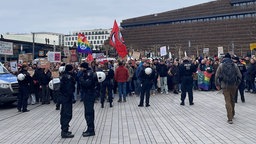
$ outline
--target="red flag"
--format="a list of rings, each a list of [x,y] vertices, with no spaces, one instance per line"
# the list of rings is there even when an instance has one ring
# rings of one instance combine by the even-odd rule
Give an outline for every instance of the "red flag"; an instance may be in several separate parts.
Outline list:
[[[94,60],[92,55],[89,53],[87,57],[87,61],[90,62]]]
[[[111,32],[110,39],[110,45],[114,47],[116,50],[119,56],[121,56],[123,58],[127,55],[126,44],[125,46],[124,41],[121,33],[117,24],[116,19],[114,22],[113,28]]]

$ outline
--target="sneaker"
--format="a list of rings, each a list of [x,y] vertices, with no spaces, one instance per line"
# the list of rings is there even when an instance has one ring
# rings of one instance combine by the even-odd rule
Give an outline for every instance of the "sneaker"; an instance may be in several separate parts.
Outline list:
[[[139,104],[138,107],[143,107],[143,105],[141,104]]]
[[[149,107],[151,105],[147,104],[146,107]]]
[[[116,102],[122,102],[122,100],[120,99]]]
[[[181,102],[180,105],[184,106],[185,105],[184,102]]]
[[[230,124],[233,124],[233,121],[232,120],[228,120],[229,125]]]
[[[194,105],[193,101],[191,104],[190,102],[190,105]]]

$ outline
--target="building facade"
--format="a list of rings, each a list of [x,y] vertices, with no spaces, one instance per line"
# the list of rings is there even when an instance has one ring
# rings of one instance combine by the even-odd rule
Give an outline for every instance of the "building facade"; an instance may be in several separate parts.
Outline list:
[[[156,54],[159,53],[159,48],[162,46],[169,46],[169,51],[177,57],[182,55],[186,51],[188,55],[192,55],[196,56],[203,55],[204,51],[205,50],[209,49],[209,55],[215,55],[218,51],[218,47],[223,47],[224,53],[228,52],[232,52],[237,55],[241,56],[248,55],[250,44],[256,42],[256,0],[217,0],[210,2],[201,4],[185,8],[140,17],[123,20],[121,23],[121,27],[123,28],[122,33],[128,48],[137,51],[145,51]]]
[[[93,30],[86,30],[76,31],[74,32],[70,35],[66,35],[64,38],[64,46],[71,47],[75,46],[77,42],[78,36],[79,33],[84,34],[89,42],[93,50],[98,50],[102,48],[104,44],[104,43],[108,38],[109,40],[110,32],[111,34],[111,29],[95,29]]]

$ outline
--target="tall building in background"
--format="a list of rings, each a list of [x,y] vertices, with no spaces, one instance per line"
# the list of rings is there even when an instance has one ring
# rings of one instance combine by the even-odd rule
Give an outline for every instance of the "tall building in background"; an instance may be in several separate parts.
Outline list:
[[[105,41],[108,40],[110,35],[111,29],[96,29],[92,30],[87,30],[75,31],[70,35],[66,35],[64,38],[64,46],[70,47],[77,46],[77,42],[78,36],[79,33],[84,34],[89,42],[93,50],[98,50],[102,48],[103,46]]]
[[[217,0],[215,1],[170,11],[123,20],[120,25],[123,29],[122,34],[128,47],[136,51],[146,51],[158,55],[160,46],[169,46],[169,51],[176,56],[184,56],[185,51],[189,56],[193,55],[196,56],[203,55],[207,53],[212,56],[218,53],[218,48],[222,47],[224,52],[232,52],[240,56],[245,56],[250,50],[250,43],[256,43],[256,0]]]

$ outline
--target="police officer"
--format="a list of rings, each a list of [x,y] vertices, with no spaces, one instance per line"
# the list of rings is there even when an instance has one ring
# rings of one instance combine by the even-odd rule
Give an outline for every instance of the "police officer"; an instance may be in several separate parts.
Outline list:
[[[28,72],[27,73],[28,67],[26,64],[23,64],[21,67],[21,69],[18,76],[19,91],[18,100],[17,108],[19,112],[29,112],[28,108],[27,110],[27,104],[28,106],[27,102],[29,97],[29,86],[31,82],[32,84],[32,78]],[[22,76],[22,78],[19,77]]]
[[[84,94],[83,99],[85,114],[85,118],[87,125],[87,130],[82,134],[84,138],[85,137],[91,136],[95,135],[94,116],[94,110],[95,94],[96,90],[95,89],[97,82],[97,77],[93,71],[89,66],[88,63],[85,62],[80,65],[80,67],[83,72],[83,76],[79,78],[81,88]]]
[[[60,78],[60,88],[61,96],[60,100],[61,106],[60,118],[61,130],[62,130],[61,133],[62,138],[72,138],[75,136],[69,130],[69,122],[71,121],[72,117],[72,105],[73,101],[72,100],[74,96],[73,94],[75,90],[75,81],[74,77],[72,77],[73,70],[73,66],[71,65],[66,65],[65,68],[65,70],[63,74]]]
[[[245,83],[244,81],[246,70],[247,72],[246,67],[246,66],[239,61],[239,56],[238,58],[237,56],[233,58],[234,63],[236,63],[242,75],[242,78],[241,83],[240,83],[236,92],[235,99],[235,103],[237,103],[238,93],[238,89],[241,97],[241,100],[244,104],[245,100],[244,95]]]
[[[183,105],[184,107],[185,103],[184,103],[186,96],[186,92],[188,92],[189,100],[190,105],[194,105],[193,100],[193,90],[192,92],[193,84],[193,79],[192,75],[195,71],[196,73],[196,66],[189,61],[189,60],[186,59],[182,62],[184,63],[180,65],[180,69],[181,85],[181,101],[180,105]]]
[[[146,107],[149,107],[150,106],[149,101],[150,95],[150,91],[152,87],[154,81],[155,73],[150,67],[148,62],[144,62],[142,71],[140,72],[139,77],[139,78],[141,82],[141,89],[140,102],[138,106],[143,108],[144,98],[145,92],[146,94]]]
[[[106,75],[106,79],[101,83],[101,108],[104,108],[104,101],[106,97],[106,89],[108,92],[108,100],[110,104],[110,107],[113,107],[113,103],[112,105],[113,99],[113,92],[112,94],[114,82],[113,81],[114,75],[114,71],[112,69],[108,68],[108,64],[109,63],[105,62],[102,70],[105,74]]]

